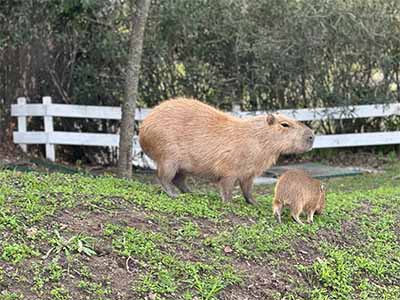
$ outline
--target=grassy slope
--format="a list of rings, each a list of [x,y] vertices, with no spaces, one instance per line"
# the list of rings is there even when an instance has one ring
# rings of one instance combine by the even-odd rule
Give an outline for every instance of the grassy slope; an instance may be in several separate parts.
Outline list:
[[[173,200],[160,193],[158,187],[109,177],[90,178],[78,175],[26,173],[0,171],[0,299],[260,299],[400,299],[400,257],[399,234],[400,182],[391,178],[400,172],[400,164],[393,164],[385,174],[336,179],[328,182],[327,208],[324,215],[316,217],[315,224],[302,226],[293,223],[286,214],[281,225],[276,224],[271,214],[271,187],[257,187],[259,207],[249,207],[238,194],[232,203],[223,204],[216,193],[185,195]]]

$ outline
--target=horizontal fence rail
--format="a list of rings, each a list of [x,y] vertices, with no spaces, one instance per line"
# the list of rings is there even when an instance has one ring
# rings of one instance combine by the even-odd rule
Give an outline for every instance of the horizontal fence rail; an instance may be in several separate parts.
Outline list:
[[[12,116],[45,116],[73,118],[104,119],[109,119],[120,120],[122,115],[121,107],[79,105],[61,104],[14,104],[11,108]],[[377,117],[386,117],[394,115],[400,115],[400,103],[390,103],[392,104],[365,105],[342,107],[321,108],[307,109],[279,110],[275,111],[301,121],[312,121],[334,119],[368,118]],[[236,111],[231,114],[240,117],[248,117],[267,114],[267,111],[257,111],[253,112],[241,111]],[[135,116],[136,120],[141,121],[150,113],[151,109],[145,108],[143,109],[136,109]]]
[[[14,132],[14,143],[18,144],[27,152],[27,144],[46,144],[46,158],[55,161],[55,145],[107,146],[112,147],[119,147],[119,134],[54,131],[53,126],[53,117],[78,118],[121,120],[121,107],[56,104],[52,103],[50,97],[43,97],[43,104],[27,104],[25,98],[18,98],[18,104],[12,105],[11,115],[18,118],[18,131]],[[361,118],[386,117],[400,115],[400,103],[387,104],[308,109],[280,110],[278,112],[301,121],[312,121]],[[392,132],[376,132],[328,135],[318,135],[315,140],[313,148],[326,148],[349,147],[400,144],[400,131]],[[44,117],[45,132],[27,131],[27,116]],[[269,113],[265,111],[247,112],[242,111],[236,106],[231,113],[238,117],[244,118]],[[142,166],[146,165],[154,167],[150,160],[141,154],[140,146],[135,136],[133,143],[135,154],[140,154],[141,159],[147,163],[137,163]],[[135,119],[141,121],[150,113],[151,109],[137,109]]]
[[[385,117],[396,115],[400,115],[400,103],[390,103],[392,104],[365,105],[342,107],[321,108],[305,109],[282,110],[278,110],[278,112],[295,119],[299,121],[310,121],[344,119],[362,118]],[[239,112],[235,114],[241,117],[246,117],[265,114],[269,112],[264,111],[246,112],[239,111]]]
[[[120,120],[122,115],[121,108],[119,107],[78,105],[62,104],[24,104],[20,105],[12,105],[11,110],[12,116],[47,116],[58,117],[77,118],[100,119],[107,119]],[[135,119],[140,121],[144,119],[151,110],[152,109],[136,109],[135,115]]]
[[[349,147],[368,146],[387,145],[400,144],[400,131],[394,132],[371,132],[363,133],[345,134],[323,135],[317,136],[313,146],[314,149],[328,148]]]

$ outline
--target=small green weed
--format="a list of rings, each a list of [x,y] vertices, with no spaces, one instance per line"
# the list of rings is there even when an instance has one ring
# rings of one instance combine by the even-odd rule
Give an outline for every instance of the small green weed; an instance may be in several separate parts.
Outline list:
[[[72,252],[73,253],[78,253],[83,254],[89,256],[95,255],[97,253],[93,250],[92,243],[92,238],[89,237],[81,233],[75,235],[68,239],[63,238],[58,230],[54,230],[54,235],[50,241],[53,247],[47,252],[46,257],[47,257],[53,252],[57,254],[63,252],[66,256],[70,256]]]
[[[55,288],[50,291],[50,295],[52,296],[52,300],[71,300],[72,298],[69,294],[67,290],[66,289],[62,287],[57,287],[59,288]]]
[[[17,300],[24,299],[24,298],[23,294],[19,293],[4,291],[0,291],[0,300]]]
[[[11,244],[3,244],[2,249],[3,247],[2,253],[0,257],[2,259],[5,261],[10,262],[15,264],[19,263],[28,258],[39,255],[39,252],[29,246],[24,244],[13,243]]]
[[[191,239],[196,238],[200,236],[200,230],[199,226],[194,223],[190,221],[187,221],[178,231],[178,236],[181,238],[187,239]]]
[[[111,289],[108,285],[104,286],[105,284],[101,283],[93,282],[82,280],[81,280],[78,285],[80,289],[81,289],[86,293],[93,295],[93,298],[94,296],[96,300],[104,300],[109,299],[111,298],[107,298],[111,293]]]

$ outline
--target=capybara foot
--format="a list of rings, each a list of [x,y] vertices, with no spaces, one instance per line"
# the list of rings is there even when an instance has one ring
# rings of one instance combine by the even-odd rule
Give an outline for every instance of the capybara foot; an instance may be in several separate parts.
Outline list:
[[[275,213],[274,215],[276,220],[280,225],[281,222],[281,215],[279,213]]]
[[[162,189],[168,196],[172,198],[176,198],[178,195],[179,194],[175,192],[173,186],[171,184],[164,182],[160,180],[160,182]]]
[[[173,198],[177,198],[179,194],[175,192],[171,189],[167,189],[163,187],[162,189],[169,197]]]
[[[190,193],[192,192],[190,188],[186,185],[182,186],[178,186],[178,189],[183,193]]]
[[[308,224],[312,224],[313,222],[313,218],[314,212],[310,212],[307,217],[307,222]]]
[[[183,193],[191,193],[191,191],[189,187],[187,186],[185,182],[176,182],[174,181],[175,186]]]
[[[185,175],[181,173],[177,173],[172,181],[175,186],[183,193],[190,193],[191,191],[189,187],[187,186],[186,181],[186,177]]]
[[[245,197],[246,202],[252,205],[258,205],[258,202],[252,197]]]
[[[254,199],[251,192],[253,183],[254,177],[247,177],[245,178],[241,178],[239,181],[242,192],[245,199],[247,203],[254,205],[257,205],[257,203]]]
[[[304,224],[300,219],[299,216],[293,215],[292,214],[292,219],[296,222],[301,225],[305,225]]]

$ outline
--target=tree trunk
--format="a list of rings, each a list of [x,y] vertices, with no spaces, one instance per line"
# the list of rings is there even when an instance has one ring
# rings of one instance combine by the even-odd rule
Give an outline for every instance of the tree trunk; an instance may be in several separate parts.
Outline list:
[[[143,46],[144,33],[145,25],[147,18],[151,0],[136,0],[136,9],[131,21],[130,51],[128,63],[128,68],[126,76],[125,98],[122,107],[122,113],[119,148],[118,172],[118,176],[129,178],[132,176],[132,160],[134,128],[134,117],[138,92],[138,83],[140,72],[141,59]],[[132,0],[130,5],[134,5]]]

